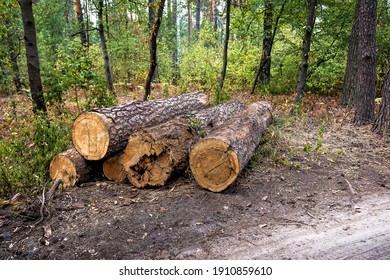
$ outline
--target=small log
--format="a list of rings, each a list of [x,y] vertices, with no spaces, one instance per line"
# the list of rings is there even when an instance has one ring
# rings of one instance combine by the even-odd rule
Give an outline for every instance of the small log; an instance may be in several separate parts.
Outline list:
[[[74,186],[81,183],[87,182],[94,179],[94,177],[98,174],[101,167],[99,168],[100,162],[89,162],[84,159],[73,147],[55,156],[52,160],[50,164],[50,176],[53,181],[60,179],[62,180],[63,186],[65,188]]]
[[[124,183],[127,179],[127,174],[125,170],[123,168],[120,161],[121,157],[121,153],[120,155],[116,155],[105,160],[103,164],[103,173],[108,180],[114,181],[118,183]]]
[[[272,107],[266,102],[258,102],[252,104],[245,110],[236,116],[228,120],[221,126],[217,129],[212,131],[209,135],[195,144],[190,153],[189,165],[195,179],[200,186],[215,192],[219,192],[225,189],[235,181],[239,174],[246,166],[255,151],[266,128],[272,122]]]
[[[219,126],[229,118],[244,110],[246,106],[236,101],[205,109],[186,117],[179,117],[162,124],[147,128],[144,128],[132,134],[129,138],[128,144],[121,158],[121,162],[127,174],[129,181],[135,186],[140,188],[148,186],[163,186],[173,175],[181,172],[188,167],[188,158],[191,145],[204,136],[213,128]]]
[[[134,101],[124,105],[107,108],[97,109],[81,113],[75,120],[72,127],[72,137],[73,143],[78,152],[87,160],[97,160],[106,158],[124,149],[127,144],[128,138],[133,132],[141,127],[153,126],[171,119],[179,115],[185,114],[191,111],[206,108],[209,104],[209,99],[206,94],[194,92],[196,93],[189,93],[169,98],[150,101]]]

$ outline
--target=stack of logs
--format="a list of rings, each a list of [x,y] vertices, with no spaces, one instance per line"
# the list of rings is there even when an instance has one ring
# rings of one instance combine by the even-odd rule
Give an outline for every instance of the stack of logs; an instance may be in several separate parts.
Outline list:
[[[217,193],[225,189],[234,182],[239,174],[245,167],[254,153],[266,128],[272,121],[272,108],[267,102],[256,102],[247,107],[237,100],[209,108],[209,97],[203,93],[195,92],[169,98],[150,101],[134,101],[124,105],[93,110],[81,113],[74,121],[72,129],[73,147],[57,155],[50,163],[50,175],[53,180],[62,179],[64,188],[85,182],[92,181],[102,172],[107,179],[122,183],[128,181],[136,187],[163,186],[173,177],[178,175],[189,167],[195,179],[200,186]]]

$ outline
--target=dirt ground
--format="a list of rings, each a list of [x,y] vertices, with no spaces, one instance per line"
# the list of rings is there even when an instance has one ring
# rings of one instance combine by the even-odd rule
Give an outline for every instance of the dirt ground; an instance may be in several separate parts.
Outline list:
[[[281,96],[268,98],[275,109],[275,121],[249,165],[234,184],[221,193],[213,193],[199,187],[188,172],[160,189],[138,189],[128,184],[118,184],[106,181],[93,182],[59,192],[45,206],[43,219],[39,212],[35,211],[35,216],[27,218],[25,213],[14,212],[7,208],[0,209],[0,259],[276,259],[390,259],[390,138],[371,133],[370,127],[355,127],[350,124],[351,112],[337,107],[331,98],[307,97],[301,118],[285,118],[290,99]],[[248,103],[261,98],[257,97],[243,100]]]

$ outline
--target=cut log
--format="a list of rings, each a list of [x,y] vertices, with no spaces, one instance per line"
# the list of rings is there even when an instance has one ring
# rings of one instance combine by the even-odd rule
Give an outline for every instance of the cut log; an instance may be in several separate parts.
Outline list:
[[[246,106],[236,101],[205,109],[190,116],[176,118],[162,124],[147,128],[144,128],[132,134],[129,138],[128,144],[121,158],[121,162],[127,174],[129,181],[135,186],[140,188],[148,186],[163,186],[173,175],[183,171],[188,167],[188,159],[190,147],[201,137],[206,135],[212,128],[220,126],[225,121],[229,118],[244,110]]]
[[[189,93],[169,98],[150,101],[134,101],[124,105],[107,108],[97,109],[82,113],[75,119],[72,129],[72,137],[73,143],[78,152],[87,160],[97,160],[106,158],[124,149],[127,144],[128,138],[133,132],[141,127],[153,126],[171,119],[179,115],[185,114],[194,110],[198,110],[209,106],[209,100],[206,94],[194,92],[196,93]]]
[[[100,173],[101,167],[100,168],[101,162],[92,162],[86,161],[73,147],[55,156],[52,160],[50,164],[50,176],[53,181],[58,179],[62,179],[63,185],[65,188],[74,186],[77,184],[83,183],[92,180]]]
[[[228,120],[221,126],[217,129],[212,131],[209,135],[195,144],[191,150],[189,162],[192,173],[195,179],[200,186],[214,192],[219,192],[225,189],[235,181],[239,174],[246,166],[255,151],[266,128],[272,122],[272,107],[266,102],[258,102],[252,104],[245,110],[236,116]]]
[[[121,154],[119,154],[109,158],[103,162],[103,173],[108,180],[114,181],[118,183],[124,183],[127,179],[127,174],[125,170],[123,168],[120,161],[121,157]]]

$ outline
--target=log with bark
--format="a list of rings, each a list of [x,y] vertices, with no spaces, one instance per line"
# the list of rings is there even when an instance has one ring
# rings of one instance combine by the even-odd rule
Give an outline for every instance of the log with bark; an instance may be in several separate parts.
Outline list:
[[[49,171],[51,179],[54,181],[58,179],[62,179],[63,187],[65,188],[74,186],[78,184],[90,181],[97,177],[101,170],[101,162],[91,162],[84,159],[74,148],[71,148],[55,156],[52,160],[50,164]]]
[[[97,160],[106,158],[122,150],[126,147],[128,138],[133,132],[141,127],[147,127],[159,124],[180,115],[209,106],[209,99],[207,95],[202,93],[194,92],[168,98],[151,101],[134,101],[124,105],[105,108],[97,109],[82,113],[75,119],[72,129],[72,137],[73,143],[78,152],[87,160]]]
[[[118,154],[116,155],[111,157],[104,161],[103,166],[103,173],[106,178],[112,181],[114,181],[118,183],[122,183],[126,182],[127,178],[127,174],[125,170],[124,170],[120,161],[122,154]]]
[[[135,187],[158,186],[163,186],[173,175],[181,172],[188,167],[188,158],[191,145],[204,136],[213,128],[220,126],[228,119],[237,114],[245,109],[244,105],[237,101],[227,103],[202,110],[197,113],[190,116],[182,117],[178,117],[162,124],[147,128],[144,128],[132,134],[129,138],[127,146],[121,158],[121,162],[127,174],[129,180]]]
[[[200,186],[215,192],[219,192],[225,189],[235,181],[239,174],[246,166],[256,149],[265,130],[272,120],[272,107],[266,102],[258,102],[252,104],[244,111],[227,121],[217,129],[213,130],[210,134],[195,144],[190,153],[189,165],[195,179]]]

